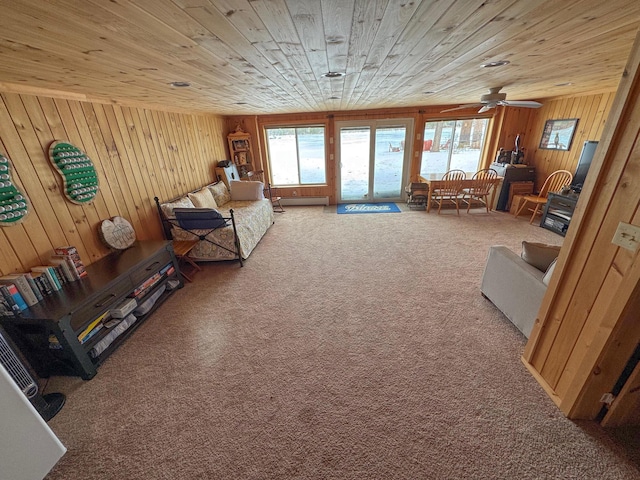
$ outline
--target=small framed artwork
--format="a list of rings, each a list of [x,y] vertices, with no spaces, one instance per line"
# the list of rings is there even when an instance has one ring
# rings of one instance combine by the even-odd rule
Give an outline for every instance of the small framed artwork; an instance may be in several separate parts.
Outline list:
[[[576,118],[572,119],[565,119],[547,120],[545,125],[540,143],[539,148],[544,149],[549,149],[566,151],[570,150],[576,127],[579,119]]]
[[[248,150],[249,146],[248,141],[246,140],[234,140],[233,142],[233,146],[234,150]]]

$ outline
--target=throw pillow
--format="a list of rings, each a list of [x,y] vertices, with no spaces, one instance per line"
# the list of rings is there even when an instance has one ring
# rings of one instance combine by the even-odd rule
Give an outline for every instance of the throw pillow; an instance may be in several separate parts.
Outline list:
[[[540,243],[523,241],[522,244],[522,249],[521,258],[527,263],[535,267],[542,272],[546,271],[551,263],[558,255],[560,250],[560,246],[550,245]]]
[[[545,286],[548,286],[554,270],[557,262],[557,258],[552,261],[552,262],[545,273],[543,277],[542,281]]]
[[[208,186],[211,192],[218,207],[221,207],[230,201],[231,197],[228,189],[225,183],[220,181],[212,185]]]
[[[188,196],[191,200],[195,207],[200,208],[210,208],[214,209],[218,207],[218,206],[210,190],[206,186],[197,192],[193,193],[189,193]]]
[[[163,212],[167,218],[175,218],[174,209],[177,208],[194,208],[194,205],[191,200],[187,197],[183,197],[173,202],[161,204],[161,208]]]
[[[264,199],[263,191],[264,187],[263,183],[258,181],[231,181],[231,200],[236,201],[249,200],[257,200]]]

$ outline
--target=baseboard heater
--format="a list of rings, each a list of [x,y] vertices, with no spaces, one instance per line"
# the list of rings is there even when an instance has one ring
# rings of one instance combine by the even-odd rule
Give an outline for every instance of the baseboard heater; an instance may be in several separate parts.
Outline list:
[[[281,199],[281,204],[284,205],[300,206],[305,205],[329,205],[329,196],[324,196],[322,197],[289,197]]]

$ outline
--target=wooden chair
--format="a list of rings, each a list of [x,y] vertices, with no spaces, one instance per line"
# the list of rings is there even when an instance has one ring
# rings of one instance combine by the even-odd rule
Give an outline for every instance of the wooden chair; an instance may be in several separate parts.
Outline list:
[[[463,189],[463,195],[462,200],[468,204],[467,212],[468,214],[471,206],[474,199],[477,200],[486,207],[487,213],[490,211],[488,197],[495,184],[498,174],[496,170],[490,168],[477,171],[472,178],[474,182],[472,187]]]
[[[462,190],[462,181],[466,179],[466,175],[464,171],[455,169],[449,171],[444,174],[437,187],[430,194],[430,198],[438,204],[438,214],[440,214],[442,204],[446,201],[450,201],[455,204],[458,216],[459,214],[459,201]]]
[[[261,171],[251,171],[247,172],[247,179],[250,181],[258,181],[262,182],[265,186],[264,190],[265,196],[270,199],[275,213],[284,213],[284,209],[281,203],[281,197],[272,195],[270,184],[267,182],[265,182],[264,175],[264,171],[260,170]]]
[[[532,224],[535,217],[541,206],[545,205],[547,201],[547,197],[548,193],[558,193],[562,188],[571,184],[573,177],[572,173],[566,170],[558,170],[549,175],[545,181],[538,195],[525,195],[521,201],[521,205],[516,210],[515,217],[517,218],[524,208],[531,202],[536,208],[530,209],[533,212],[529,223]]]

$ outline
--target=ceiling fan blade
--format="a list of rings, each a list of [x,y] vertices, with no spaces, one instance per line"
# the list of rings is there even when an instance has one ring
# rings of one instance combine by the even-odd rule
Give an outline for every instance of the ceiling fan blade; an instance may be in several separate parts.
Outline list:
[[[506,101],[506,100],[501,102],[503,105],[508,106],[518,107],[529,108],[538,108],[542,106],[542,104],[538,102],[534,101]]]
[[[443,109],[440,113],[448,112],[458,110],[470,108],[475,107],[481,106],[484,104],[478,103],[474,104],[468,104],[462,105],[457,107],[444,110]]]
[[[490,105],[485,105],[477,112],[479,113],[483,113],[493,108],[495,108],[496,105],[494,104],[488,104]]]

